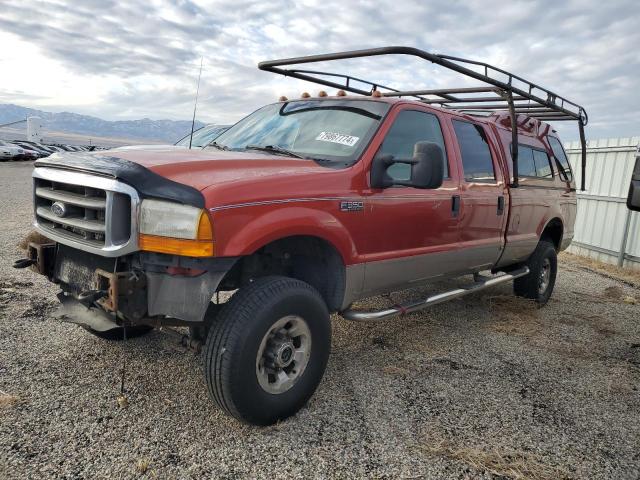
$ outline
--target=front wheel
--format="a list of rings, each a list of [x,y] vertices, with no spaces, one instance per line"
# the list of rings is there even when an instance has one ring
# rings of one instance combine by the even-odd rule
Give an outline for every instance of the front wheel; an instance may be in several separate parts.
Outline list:
[[[542,238],[526,264],[531,272],[528,275],[518,278],[514,281],[514,293],[519,296],[535,300],[538,304],[543,305],[547,303],[554,289],[557,272],[557,256],[554,244],[548,240]]]
[[[316,289],[301,281],[285,277],[272,276],[257,279],[237,292],[220,312],[216,322],[209,331],[203,354],[205,375],[209,393],[218,406],[227,413],[244,422],[257,425],[267,425],[293,415],[305,404],[315,391],[324,373],[330,350],[331,330],[327,308]]]

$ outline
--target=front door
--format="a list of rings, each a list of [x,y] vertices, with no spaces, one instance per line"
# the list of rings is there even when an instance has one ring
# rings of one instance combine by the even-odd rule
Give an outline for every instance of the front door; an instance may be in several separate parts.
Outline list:
[[[445,141],[440,118],[434,113],[413,107],[397,111],[378,151],[379,155],[392,155],[396,158],[412,158],[415,143],[422,141],[434,142],[442,148],[445,160],[445,179],[441,188],[428,190],[401,186],[396,186],[384,189],[371,189],[365,203],[370,206],[364,288],[363,296],[403,287],[445,274],[450,267],[451,251],[455,248],[458,237],[458,216],[452,209],[452,197],[458,190],[457,166],[451,167],[447,153],[453,147]],[[410,166],[406,164],[393,164],[387,174],[398,180],[408,180],[410,175]]]

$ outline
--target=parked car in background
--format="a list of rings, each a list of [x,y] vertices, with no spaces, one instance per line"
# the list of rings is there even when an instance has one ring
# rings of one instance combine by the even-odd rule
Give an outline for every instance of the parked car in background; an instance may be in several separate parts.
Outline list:
[[[42,145],[34,142],[25,141],[19,140],[21,141],[14,141],[13,143],[25,149],[31,150],[38,153],[39,158],[48,157],[53,151],[46,148]]]
[[[14,155],[13,149],[7,144],[4,142],[0,141],[0,160],[10,160]]]
[[[202,148],[210,143],[230,127],[227,125],[215,125],[211,124],[194,131],[193,138],[191,144],[191,148]],[[172,150],[189,148],[189,140],[190,134],[187,135],[174,144],[133,145],[114,148],[113,150],[119,151],[140,150],[144,150],[148,151],[153,150]]]
[[[46,157],[54,153],[67,152],[78,152],[87,151],[102,150],[105,148],[99,146],[71,145],[62,144],[50,145],[40,143],[27,140],[12,140],[11,142],[1,141],[3,145],[3,149],[0,153],[0,159],[9,160],[33,160]]]
[[[20,160],[31,154],[26,153],[24,148],[8,142],[0,140],[0,159],[5,160]]]
[[[53,149],[53,153],[62,153],[68,151],[58,145],[48,145],[48,146],[52,151]]]
[[[229,125],[217,125],[209,124],[195,131],[191,142],[191,148],[200,148],[205,146],[211,142],[230,127]],[[189,147],[190,143],[190,134],[187,135],[174,144],[177,146]]]
[[[23,153],[17,158],[20,160],[36,160],[43,157],[44,156],[37,151],[32,149],[25,149],[27,148],[23,149]]]
[[[59,148],[63,151],[71,152],[75,152],[79,150],[72,145],[58,144],[55,146]]]

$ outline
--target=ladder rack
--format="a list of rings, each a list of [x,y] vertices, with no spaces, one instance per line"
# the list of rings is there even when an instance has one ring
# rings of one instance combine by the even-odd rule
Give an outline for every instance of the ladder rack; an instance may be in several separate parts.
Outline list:
[[[430,53],[416,48],[399,46],[384,47],[259,62],[259,69],[362,95],[371,95],[377,91],[383,97],[410,97],[424,103],[473,114],[507,110],[511,117],[513,173],[512,187],[518,187],[518,133],[517,114],[523,114],[541,121],[577,121],[582,148],[582,178],[581,190],[585,191],[586,147],[584,128],[588,122],[588,115],[583,107],[551,91],[512,73],[486,63],[446,55]],[[434,89],[401,90],[345,74],[297,68],[283,68],[296,65],[384,55],[407,55],[420,58],[486,84],[478,87]],[[366,89],[353,83],[362,84]]]

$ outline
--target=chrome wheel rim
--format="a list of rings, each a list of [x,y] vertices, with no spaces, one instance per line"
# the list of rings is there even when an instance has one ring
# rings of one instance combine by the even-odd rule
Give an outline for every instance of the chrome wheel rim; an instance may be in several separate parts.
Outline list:
[[[275,322],[264,336],[259,347],[256,358],[256,373],[259,384],[267,392],[273,394],[281,394],[292,388],[301,376],[306,368],[310,357],[311,347],[311,332],[305,320],[299,316],[291,315],[282,318]]]
[[[539,286],[538,291],[540,295],[543,295],[546,291],[548,287],[550,282],[551,272],[551,261],[546,257],[543,261],[540,273],[539,282]]]

